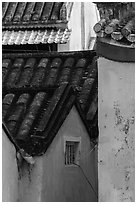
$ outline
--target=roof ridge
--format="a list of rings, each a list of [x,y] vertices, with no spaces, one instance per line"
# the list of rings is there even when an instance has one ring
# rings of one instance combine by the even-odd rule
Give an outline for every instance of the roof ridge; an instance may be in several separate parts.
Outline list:
[[[84,113],[78,100],[76,95],[77,95],[75,90],[73,86],[69,85],[67,85],[64,91],[65,92],[63,96],[62,102],[59,105],[56,110],[51,117],[51,122],[53,123],[49,123],[48,129],[45,132],[44,137],[40,138],[44,141],[46,138],[46,147],[42,154],[44,154],[52,142],[59,129],[65,120],[67,116],[70,112],[73,106],[75,106],[79,114],[79,115],[83,122],[90,138],[91,138],[91,134],[89,125],[87,121]],[[55,115],[56,113],[56,117]]]
[[[87,57],[88,55],[93,54],[95,57],[96,55],[96,51],[94,50],[85,50],[83,51],[76,51],[60,52],[55,51],[49,52],[39,52],[39,53],[37,52],[33,53],[35,52],[25,53],[3,53],[3,58],[9,58],[26,57],[24,58],[31,57],[49,57],[47,56],[52,57],[57,57],[59,56],[66,57],[70,56],[68,57],[80,55],[80,57],[85,56]]]

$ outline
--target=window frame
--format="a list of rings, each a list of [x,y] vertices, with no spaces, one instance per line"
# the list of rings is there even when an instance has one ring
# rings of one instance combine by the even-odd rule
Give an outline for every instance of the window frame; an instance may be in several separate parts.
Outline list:
[[[65,136],[64,139],[64,163],[65,167],[78,167],[80,161],[81,149],[81,137],[75,137],[69,136]],[[67,142],[78,143],[75,145],[79,145],[75,148],[77,148],[76,152],[75,155],[76,153],[75,158],[75,165],[74,163],[70,164],[66,164],[66,146]]]

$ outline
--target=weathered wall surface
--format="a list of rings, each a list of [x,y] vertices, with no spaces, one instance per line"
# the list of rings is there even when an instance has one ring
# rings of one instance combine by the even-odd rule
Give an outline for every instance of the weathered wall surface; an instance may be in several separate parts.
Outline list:
[[[81,169],[82,168],[86,176],[90,182],[93,186],[96,192],[97,190],[97,163],[96,158],[95,149],[91,152],[90,152],[92,148],[94,148],[93,144],[90,144],[90,140],[85,128],[75,108],[73,108],[56,136],[54,140],[47,151],[44,157],[44,163],[43,184],[42,201],[62,202],[72,202],[79,201],[77,202],[86,201],[97,201],[96,196],[91,187],[87,181]],[[70,137],[81,137],[81,155],[80,164],[81,168],[77,166],[65,166],[64,143],[64,136]]]
[[[21,164],[19,174],[19,201],[24,202],[49,202],[84,201],[97,201],[97,198],[94,192],[95,190],[97,193],[97,154],[96,149],[93,144],[90,143],[90,140],[82,121],[75,108],[73,108],[51,144],[49,148],[44,155],[39,157],[35,157],[35,164],[33,165],[28,164],[25,162]],[[64,141],[64,136],[71,137],[81,137],[81,152],[80,167],[76,166],[65,166]],[[91,187],[86,178],[86,176],[94,188],[93,192],[92,187]],[[81,167],[85,173],[82,172]]]
[[[135,109],[134,105],[135,101],[135,63],[120,63],[111,61],[103,58],[99,58],[98,63],[98,72],[99,82],[98,86],[99,92],[99,136],[98,159],[98,174],[99,196],[99,201],[111,202],[116,201],[122,202],[129,201],[134,201],[134,182],[135,178],[134,173],[134,140],[135,134],[134,125]]]
[[[2,169],[2,201],[5,202],[16,202],[18,199],[18,170],[16,160],[16,151],[13,144],[10,142],[7,136],[7,134],[6,136],[3,130],[2,133]]]
[[[35,164],[33,165],[28,164],[25,160],[22,160],[23,162],[17,164],[16,153],[15,147],[14,146],[10,141],[3,131],[2,136],[2,188],[2,201],[5,202],[24,202],[29,201],[27,202],[36,201],[41,201],[42,182],[43,170],[43,157],[41,157],[35,158]]]
[[[29,164],[25,161],[22,161],[24,162],[20,164],[19,171],[19,190],[18,201],[21,202],[41,202],[42,183],[43,169],[43,157],[35,157],[35,162],[33,165]]]

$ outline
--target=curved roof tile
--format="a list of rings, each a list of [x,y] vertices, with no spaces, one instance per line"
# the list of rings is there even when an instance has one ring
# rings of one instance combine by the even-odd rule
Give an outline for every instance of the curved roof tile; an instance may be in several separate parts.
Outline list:
[[[65,9],[66,9],[63,4],[63,2],[2,2],[2,12],[3,20],[2,25],[3,23],[3,28],[7,29],[10,28],[14,28],[18,29],[23,28],[28,28],[35,25],[35,27],[38,27],[38,25],[44,27],[46,26],[51,27],[54,25],[54,27],[56,27],[63,25],[61,26],[66,27],[67,22],[66,15],[66,13],[62,11]],[[61,16],[64,15],[66,16]]]
[[[90,136],[92,136],[92,124],[94,127],[92,120],[97,111],[97,72],[96,53],[93,51],[84,51],[80,52],[57,53],[59,52],[46,53],[10,54],[3,54],[3,69],[9,69],[5,74],[5,79],[3,82],[3,120],[7,127],[12,137],[17,143],[18,145],[31,155],[36,155],[43,154],[55,135],[60,126],[71,108],[76,99],[79,103],[84,115],[84,120],[88,128]],[[53,125],[54,127],[55,133],[53,130]]]

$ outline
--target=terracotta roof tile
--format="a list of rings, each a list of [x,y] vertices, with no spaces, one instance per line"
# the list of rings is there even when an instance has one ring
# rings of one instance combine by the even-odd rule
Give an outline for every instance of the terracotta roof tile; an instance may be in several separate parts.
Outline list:
[[[2,19],[4,17],[8,7],[9,3],[10,2],[3,2],[2,5]]]
[[[2,43],[4,45],[13,45],[13,44],[17,45],[26,44],[35,44],[44,43],[42,44],[51,43],[67,43],[69,39],[71,32],[72,31],[68,29],[67,24],[67,18],[66,7],[65,3],[61,2],[2,2]]]
[[[3,104],[2,107],[2,117],[3,119],[7,116],[5,115],[7,114],[9,109],[11,105],[15,95],[11,93],[12,94],[6,94],[4,97],[2,104]]]
[[[6,76],[11,63],[11,60],[9,59],[4,59],[2,63],[2,81],[4,82]]]
[[[54,136],[59,127],[59,126],[54,125],[59,123],[61,125],[69,111],[76,97],[80,104],[84,114],[85,114],[85,121],[87,121],[89,130],[92,131],[92,124],[90,118],[93,119],[96,113],[97,101],[97,97],[95,101],[93,97],[97,91],[96,85],[97,83],[97,74],[96,53],[93,51],[84,51],[80,52],[57,53],[57,52],[48,53],[8,54],[3,54],[3,68],[4,72],[3,89],[3,120],[11,134],[19,146],[32,155],[42,154],[48,146],[47,146]],[[69,87],[73,87],[74,92],[72,95]],[[53,131],[53,124],[56,131]]]
[[[57,27],[61,25],[61,22],[64,28],[66,23],[67,23],[66,16],[63,16],[62,17],[62,13],[65,15],[66,15],[64,11],[63,13],[62,10],[62,9],[66,9],[63,4],[63,2],[3,2],[2,5],[3,26],[3,28],[14,28],[18,29],[23,28],[27,28],[35,25],[35,27],[41,26],[42,27],[48,26],[48,27],[52,26]]]
[[[24,140],[25,140],[26,137],[28,137],[29,132],[33,124],[37,114],[38,114],[39,111],[41,107],[42,103],[44,100],[44,98],[46,94],[45,92],[38,92],[35,96],[28,110],[28,112],[24,118],[20,126],[19,131],[17,137],[17,139]]]
[[[52,10],[53,6],[53,2],[49,2],[49,3],[44,5],[43,13],[42,16],[42,20],[47,21],[48,21],[51,15]]]
[[[20,4],[18,3],[15,14],[14,15],[13,21],[16,22],[20,22],[23,15],[24,11],[26,7],[26,3],[24,2],[20,2]]]
[[[7,8],[5,16],[4,21],[8,23],[9,21],[10,23],[13,17],[18,3],[16,2],[12,2],[8,4],[8,8]]]

